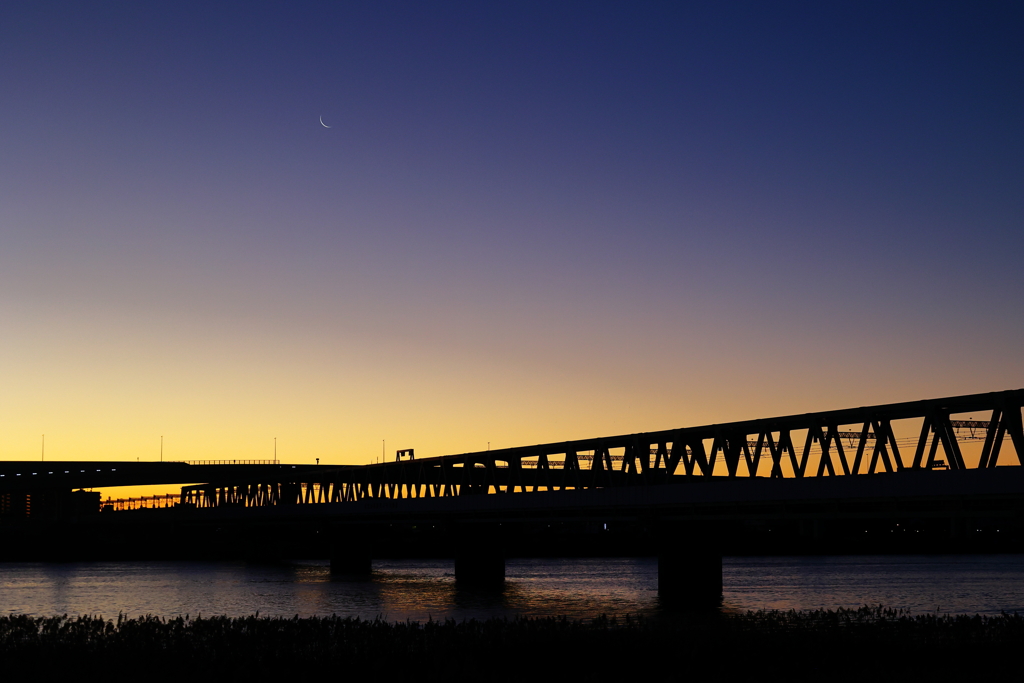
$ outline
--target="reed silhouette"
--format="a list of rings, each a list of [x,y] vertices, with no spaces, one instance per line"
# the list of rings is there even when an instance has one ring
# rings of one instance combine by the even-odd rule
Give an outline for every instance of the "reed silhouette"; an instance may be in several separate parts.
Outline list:
[[[134,674],[147,680],[180,680],[185,671],[224,680],[263,679],[272,675],[317,674],[386,675],[428,680],[524,681],[537,679],[608,680],[655,674],[662,680],[748,680],[767,677],[794,680],[861,680],[865,675],[884,681],[909,676],[945,680],[983,673],[1019,679],[1024,670],[1017,653],[1024,634],[1024,618],[1017,615],[985,616],[915,615],[878,606],[852,610],[788,612],[766,610],[726,616],[717,611],[666,613],[654,618],[599,618],[588,622],[552,618],[420,623],[350,618],[185,617],[166,619],[151,616],[110,620],[92,616],[39,618],[15,615],[0,618],[0,657],[8,670],[33,670],[43,677]]]

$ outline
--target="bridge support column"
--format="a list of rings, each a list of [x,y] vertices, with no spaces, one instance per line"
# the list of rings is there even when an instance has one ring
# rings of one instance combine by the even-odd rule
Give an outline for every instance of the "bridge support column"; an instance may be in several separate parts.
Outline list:
[[[661,602],[668,606],[693,607],[706,607],[720,605],[723,593],[722,555],[720,546],[709,534],[670,532],[662,534],[658,559],[658,591]]]
[[[337,527],[331,531],[329,542],[330,569],[332,574],[338,574],[358,576],[368,576],[372,569],[372,562],[371,535],[367,529],[348,527]]]
[[[465,525],[458,530],[455,561],[455,577],[458,585],[482,588],[500,588],[505,582],[505,560],[500,525]]]

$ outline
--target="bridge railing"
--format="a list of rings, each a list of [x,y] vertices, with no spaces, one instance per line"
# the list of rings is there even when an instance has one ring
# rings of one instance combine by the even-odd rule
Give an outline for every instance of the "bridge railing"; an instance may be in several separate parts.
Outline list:
[[[173,508],[179,505],[181,501],[181,494],[163,494],[165,495],[144,496],[113,499],[108,497],[105,501],[101,501],[101,510],[105,512],[112,511],[123,511],[149,509]]]
[[[190,465],[279,465],[280,461],[276,459],[230,459],[228,460],[194,460],[180,461]]]

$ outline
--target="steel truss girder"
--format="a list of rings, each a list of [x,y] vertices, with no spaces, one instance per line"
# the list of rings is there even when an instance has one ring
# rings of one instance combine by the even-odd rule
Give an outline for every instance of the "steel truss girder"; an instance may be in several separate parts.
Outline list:
[[[258,481],[213,483],[182,488],[182,502],[202,507],[229,506],[259,507],[276,505],[353,502],[366,499],[391,499],[582,490],[607,487],[655,485],[688,477],[763,476],[762,459],[769,463],[768,477],[844,476],[936,467],[940,448],[949,469],[966,469],[957,429],[985,430],[978,468],[997,467],[1007,436],[1020,464],[1024,464],[1024,429],[1021,417],[1024,389],[748,421],[411,460],[317,472],[305,480]],[[905,462],[892,427],[892,421],[919,418],[922,422],[912,460]],[[951,420],[951,414],[992,411],[989,421]],[[818,455],[817,469],[807,474],[812,455]],[[799,449],[794,442],[793,432],[805,432]],[[719,452],[724,465],[716,473]]]

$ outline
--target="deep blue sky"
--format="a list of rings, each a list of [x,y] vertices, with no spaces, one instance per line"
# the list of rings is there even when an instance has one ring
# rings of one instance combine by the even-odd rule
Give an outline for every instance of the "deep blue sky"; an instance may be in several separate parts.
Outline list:
[[[32,3],[6,3],[0,10],[0,308],[5,324],[0,353],[0,458],[33,453],[44,431],[73,454],[131,453],[170,431],[196,455],[242,455],[282,434],[304,454],[358,460],[383,437],[441,452],[560,439],[1024,386],[1021,258],[1024,253],[1024,7],[1019,3],[211,3]]]

